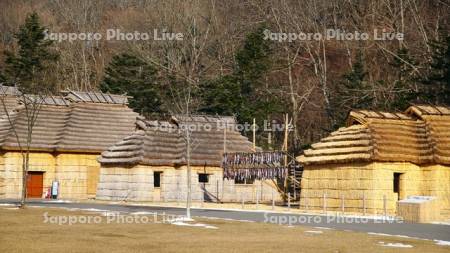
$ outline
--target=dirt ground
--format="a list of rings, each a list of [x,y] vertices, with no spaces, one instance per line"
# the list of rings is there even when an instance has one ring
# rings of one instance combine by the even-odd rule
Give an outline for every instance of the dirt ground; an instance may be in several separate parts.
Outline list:
[[[214,219],[196,219],[194,223],[203,223],[211,227],[200,226],[196,227],[188,226],[184,223],[176,225],[168,223],[153,223],[154,216],[146,215],[148,219],[140,219],[141,223],[128,224],[122,220],[117,219],[108,221],[108,217],[104,216],[100,213],[84,211],[72,211],[60,209],[28,208],[22,210],[9,207],[0,207],[0,252],[150,252],[300,252],[418,252],[450,252],[450,246],[441,246],[432,241],[373,235],[361,233],[306,227],[292,227],[258,223],[242,222]],[[76,218],[76,224],[68,225],[67,222],[62,225],[55,224],[56,221],[62,222],[69,216]],[[386,247],[391,244],[405,247]],[[89,218],[91,224],[86,224]]]

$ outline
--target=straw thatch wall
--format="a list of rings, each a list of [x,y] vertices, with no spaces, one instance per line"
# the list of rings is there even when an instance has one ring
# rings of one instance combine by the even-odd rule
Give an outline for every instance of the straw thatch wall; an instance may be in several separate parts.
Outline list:
[[[186,166],[179,167],[161,166],[137,165],[132,167],[128,167],[118,166],[101,168],[100,177],[97,193],[97,199],[107,200],[148,201],[185,201],[187,197],[187,170]],[[223,179],[223,170],[219,167],[191,166],[192,201],[209,201],[240,202],[242,197],[247,201],[256,201],[257,191],[260,200],[270,201],[272,197],[272,191],[275,191],[271,182],[261,182],[256,180],[254,184],[244,185],[237,185],[232,181]],[[161,188],[154,188],[153,179],[154,171],[161,172]],[[199,183],[198,178],[198,173],[204,173],[209,174],[209,183]],[[278,194],[275,195],[276,200],[280,200]]]
[[[365,198],[366,213],[380,214],[384,214],[384,206],[383,199],[386,195],[387,205],[387,212],[390,214],[396,214],[396,203],[399,198],[402,199],[415,195],[434,196],[438,197],[439,206],[444,209],[449,208],[450,184],[450,167],[437,165],[423,167],[407,162],[376,162],[372,163],[310,165],[305,167],[302,178],[301,203],[302,208],[323,210],[323,197],[326,193],[327,201],[327,210],[333,210],[338,211],[342,210],[342,197],[344,197],[345,212],[363,212],[364,204],[363,199]],[[400,190],[399,195],[393,191],[394,173],[402,173],[400,180]]]
[[[96,199],[105,200],[125,200],[148,201],[153,201],[153,174],[155,170],[170,170],[172,167],[155,167],[150,169],[145,166],[138,165],[132,168],[122,167],[119,166],[115,167],[101,167],[100,172],[99,183],[98,183]]]
[[[4,171],[4,198],[20,198],[22,189],[22,157],[20,153],[14,152],[8,152],[3,155],[3,162],[2,166]],[[40,171],[44,172],[44,179],[43,181],[44,191],[50,187],[52,182],[55,177],[55,158],[51,154],[41,153],[31,153],[30,156],[30,166],[29,171]]]
[[[60,184],[60,190],[59,197],[67,199],[81,199],[94,198],[96,194],[96,191],[100,166],[96,159],[98,155],[78,154],[60,154],[56,156],[56,169],[55,178]]]
[[[437,197],[437,201],[439,205],[440,205],[442,209],[450,209],[450,166],[436,165],[427,166],[423,167],[423,195],[429,196],[433,196]]]
[[[54,155],[47,153],[30,153],[30,166],[29,171],[39,171],[44,172],[43,187],[44,194],[56,179],[60,184],[59,191],[59,197],[67,199],[84,199],[95,196],[96,184],[96,179],[100,166],[96,159],[97,155],[75,154],[64,154]],[[3,179],[3,185],[0,189],[2,194],[1,198],[19,198],[22,190],[22,158],[19,152],[7,152],[2,155],[0,167],[0,174]],[[88,186],[89,184],[93,185],[89,193]]]
[[[5,171],[4,160],[3,156],[0,156],[0,198],[4,198],[5,194]]]

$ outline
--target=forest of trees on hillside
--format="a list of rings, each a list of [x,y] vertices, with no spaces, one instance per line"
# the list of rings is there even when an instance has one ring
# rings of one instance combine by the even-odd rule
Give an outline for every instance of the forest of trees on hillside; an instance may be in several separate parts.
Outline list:
[[[331,131],[343,125],[350,109],[362,109],[386,111],[402,111],[411,104],[418,103],[450,105],[450,26],[449,21],[450,5],[449,1],[393,0],[280,0],[276,1],[246,0],[219,1],[215,0],[171,1],[118,0],[104,1],[62,0],[2,0],[0,4],[0,81],[8,85],[26,81],[28,66],[33,66],[45,74],[45,82],[53,83],[57,90],[93,90],[133,96],[130,104],[137,112],[156,118],[165,115],[186,112],[225,115],[234,115],[242,123],[256,121],[261,127],[264,121],[283,122],[285,114],[289,114],[294,128],[290,135],[289,148],[295,152],[316,141]],[[183,33],[183,40],[104,40],[45,41],[35,33],[42,29],[49,33],[104,33],[108,29],[119,29],[125,31]],[[325,33],[329,29],[351,32],[402,34],[404,39],[367,40],[331,39],[326,38],[286,41],[277,41],[266,38],[267,33]],[[258,133],[258,144],[267,147],[269,133],[261,129]],[[271,135],[274,148],[279,148],[283,135],[282,131]]]

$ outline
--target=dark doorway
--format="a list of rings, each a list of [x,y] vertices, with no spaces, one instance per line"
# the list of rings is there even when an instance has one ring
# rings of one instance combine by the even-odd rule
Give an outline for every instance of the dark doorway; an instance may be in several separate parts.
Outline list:
[[[27,197],[30,198],[41,198],[43,193],[43,176],[44,172],[38,172],[28,171],[27,174]]]
[[[394,173],[393,188],[393,192],[398,194],[398,198],[400,201],[400,181],[402,173]]]
[[[157,188],[161,187],[161,176],[162,172],[154,172],[154,187]]]

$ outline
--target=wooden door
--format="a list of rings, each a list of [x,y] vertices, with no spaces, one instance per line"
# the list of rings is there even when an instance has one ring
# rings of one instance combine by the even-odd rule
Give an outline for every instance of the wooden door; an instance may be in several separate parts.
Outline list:
[[[35,172],[29,171],[27,174],[27,197],[30,198],[41,198],[43,193],[43,172]]]
[[[99,174],[100,168],[96,166],[88,166],[87,169],[87,191],[88,197],[94,197],[96,196],[97,186],[99,179]]]

